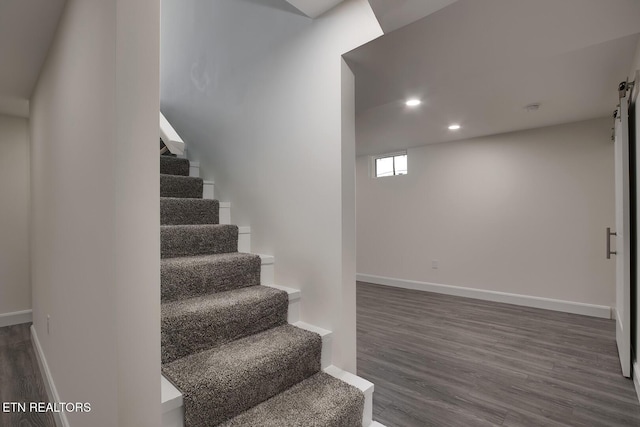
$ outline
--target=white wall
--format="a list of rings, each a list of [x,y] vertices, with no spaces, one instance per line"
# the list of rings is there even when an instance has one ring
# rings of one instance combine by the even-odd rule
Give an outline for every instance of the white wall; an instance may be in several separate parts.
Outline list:
[[[344,343],[340,347],[336,359],[346,361],[346,367],[356,374],[357,349],[355,345],[356,339],[356,288],[355,284],[356,272],[356,240],[355,171],[355,77],[352,71],[344,60],[342,60],[342,95],[341,99],[342,127],[342,146],[341,159],[342,169],[341,173],[342,185],[341,205],[342,215],[342,246],[341,250],[342,258],[342,291],[336,300],[340,314],[334,323],[339,325]]]
[[[607,118],[461,141],[429,145],[408,150],[408,176],[374,179],[369,177],[369,157],[359,157],[357,161],[357,265],[358,273],[607,306],[614,306],[614,261],[605,259],[605,227],[614,226],[614,180],[613,145],[610,138],[612,121]],[[432,269],[432,260],[439,260],[439,269]]]
[[[302,289],[302,320],[335,331],[334,363],[346,369],[355,370],[355,300],[353,296],[355,281],[347,252],[353,250],[349,237],[354,222],[343,216],[343,194],[349,194],[352,181],[346,178],[355,166],[342,163],[343,144],[353,144],[353,140],[342,140],[342,100],[342,67],[341,54],[382,34],[379,26],[367,2],[363,0],[347,1],[315,21],[288,11],[284,0],[267,2],[226,0],[211,2],[164,0],[162,4],[161,96],[162,111],[186,142],[190,157],[200,161],[205,178],[216,180],[217,199],[232,202],[233,222],[252,227],[252,248],[254,252],[272,254],[276,257],[275,279],[278,284]]]
[[[632,339],[632,363],[637,363],[638,355],[638,346],[640,343],[640,290],[638,284],[638,280],[636,277],[635,301],[635,318],[632,317],[631,322],[636,326],[631,329],[636,331]],[[635,140],[636,152],[636,169],[640,164],[640,106],[636,103],[640,98],[636,98],[635,122],[636,130]],[[637,72],[640,71],[640,42],[639,40],[636,50],[631,69],[629,71],[628,80],[632,81],[636,80]],[[640,272],[640,251],[636,252],[637,259],[631,262],[636,262],[636,272]],[[637,201],[640,196],[637,192],[639,188],[640,176],[636,175],[636,196]],[[636,224],[640,224],[640,209],[637,209],[636,216]],[[636,229],[636,241],[640,243],[640,230]],[[637,372],[635,374],[638,379],[640,377]],[[632,316],[634,312],[632,307]],[[636,81],[636,85],[640,82]],[[640,207],[640,203],[636,206]]]
[[[31,100],[31,267],[34,325],[61,401],[90,402],[93,410],[88,414],[68,414],[70,426],[160,426],[159,170],[158,161],[159,49],[159,2],[155,0],[132,2],[121,0],[98,1],[68,0],[50,51]]]
[[[118,383],[118,427],[156,427],[161,424],[160,389],[160,227],[159,139],[160,71],[160,0],[117,0],[116,77],[116,138],[112,143],[114,151],[115,195],[115,265],[117,337]]]
[[[29,144],[28,122],[26,119],[0,115],[0,194],[2,198],[0,205],[0,315],[20,311],[31,309],[31,292],[29,272]]]

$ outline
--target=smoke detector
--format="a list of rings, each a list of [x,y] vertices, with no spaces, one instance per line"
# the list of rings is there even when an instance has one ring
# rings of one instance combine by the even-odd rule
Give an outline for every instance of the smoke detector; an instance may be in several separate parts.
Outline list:
[[[525,106],[524,109],[528,112],[533,112],[538,111],[541,105],[540,103],[533,103]]]

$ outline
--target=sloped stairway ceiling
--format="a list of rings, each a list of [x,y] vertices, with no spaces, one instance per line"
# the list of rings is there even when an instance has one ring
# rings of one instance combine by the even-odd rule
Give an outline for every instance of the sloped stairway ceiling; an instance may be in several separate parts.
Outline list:
[[[287,0],[288,2],[310,18],[315,18],[321,15],[327,11],[331,9],[343,1],[344,0]]]
[[[368,0],[384,32],[387,33],[405,26],[437,11],[453,3],[458,0]],[[287,0],[290,4],[310,18],[316,18],[334,7],[344,0]]]
[[[458,0],[368,0],[385,34],[405,26],[429,15],[457,1]]]
[[[29,113],[29,99],[33,91],[43,63],[45,59],[60,16],[66,0],[21,0],[19,1],[0,1],[0,56],[2,63],[0,70],[0,114],[4,114],[27,117]]]

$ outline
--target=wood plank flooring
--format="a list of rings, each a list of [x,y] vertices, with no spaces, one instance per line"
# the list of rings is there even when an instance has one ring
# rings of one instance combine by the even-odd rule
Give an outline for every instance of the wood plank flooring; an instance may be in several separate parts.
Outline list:
[[[23,324],[0,328],[0,402],[49,402],[48,401],[32,345],[30,339],[29,324]],[[51,413],[14,412],[4,413],[0,404],[0,427],[55,427],[55,423]]]
[[[640,426],[640,406],[631,380],[622,377],[616,350],[614,321],[451,296],[359,283],[357,289],[357,321],[358,375],[375,383],[374,402],[374,419],[390,427],[433,426],[453,427],[486,426]]]

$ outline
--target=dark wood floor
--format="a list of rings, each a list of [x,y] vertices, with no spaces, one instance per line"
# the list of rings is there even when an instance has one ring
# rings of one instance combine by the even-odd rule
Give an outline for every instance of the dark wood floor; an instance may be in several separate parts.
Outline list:
[[[0,402],[49,402],[48,401],[36,359],[30,339],[29,324],[23,324],[0,328]],[[0,427],[56,427],[51,413],[14,412],[3,413],[1,403],[0,404]]]
[[[431,426],[608,426],[640,426],[640,406],[631,380],[622,377],[615,342],[615,325],[613,321],[450,296],[358,283],[357,292],[358,374],[375,383],[374,402],[374,419],[390,427]]]

